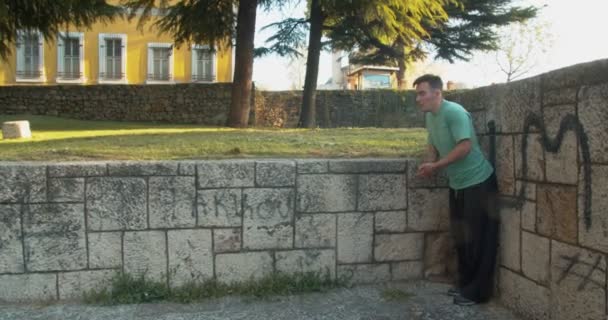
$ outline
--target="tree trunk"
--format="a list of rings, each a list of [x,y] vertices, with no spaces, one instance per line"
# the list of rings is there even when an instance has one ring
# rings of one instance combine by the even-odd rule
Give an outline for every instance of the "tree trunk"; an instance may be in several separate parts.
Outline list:
[[[324,18],[321,6],[319,0],[312,0],[311,7],[311,17],[306,71],[302,105],[298,125],[301,128],[314,128],[316,125],[316,92],[321,46],[322,30]]]
[[[248,126],[249,116],[251,104],[253,64],[254,42],[256,14],[258,0],[240,0],[238,9],[236,46],[235,51],[234,78],[232,86],[231,106],[226,126],[243,128]]]
[[[401,90],[406,90],[408,89],[406,84],[407,84],[405,80],[405,75],[407,66],[406,65],[405,59],[401,58],[399,59],[398,60],[398,66],[399,70],[397,71],[397,75],[396,75],[398,83],[398,89]]]

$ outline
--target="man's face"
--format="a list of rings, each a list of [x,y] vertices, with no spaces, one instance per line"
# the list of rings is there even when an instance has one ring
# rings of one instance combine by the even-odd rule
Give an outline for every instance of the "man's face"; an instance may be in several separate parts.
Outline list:
[[[436,106],[440,91],[436,89],[431,88],[428,82],[423,82],[416,85],[416,101],[421,111],[426,112],[433,111],[434,107]]]

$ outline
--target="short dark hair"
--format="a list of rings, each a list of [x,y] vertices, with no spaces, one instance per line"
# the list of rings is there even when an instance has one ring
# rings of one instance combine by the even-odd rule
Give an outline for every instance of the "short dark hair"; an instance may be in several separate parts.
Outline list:
[[[442,90],[443,86],[443,82],[441,78],[438,76],[431,74],[426,74],[419,77],[414,81],[413,86],[414,87],[419,84],[422,83],[427,82],[431,88],[435,89]]]

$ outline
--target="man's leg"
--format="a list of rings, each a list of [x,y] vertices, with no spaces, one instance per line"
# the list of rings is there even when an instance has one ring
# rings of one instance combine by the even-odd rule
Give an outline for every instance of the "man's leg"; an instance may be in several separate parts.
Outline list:
[[[469,263],[467,263],[466,254],[465,238],[466,228],[464,218],[464,201],[462,192],[450,189],[449,201],[450,211],[450,229],[457,255],[457,273],[456,286],[458,290],[464,287],[473,280],[474,273]]]
[[[469,231],[466,243],[466,260],[473,265],[474,274],[471,281],[462,291],[462,295],[471,300],[478,302],[483,302],[489,299],[493,287],[492,283],[495,264],[498,239],[498,225],[497,216],[494,211],[496,190],[495,185],[495,177],[493,176],[480,185],[465,189],[464,202],[464,219]]]

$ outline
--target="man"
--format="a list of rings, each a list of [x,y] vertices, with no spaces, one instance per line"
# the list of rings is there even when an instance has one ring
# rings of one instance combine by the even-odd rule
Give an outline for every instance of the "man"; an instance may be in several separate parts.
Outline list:
[[[449,197],[451,232],[455,242],[458,262],[458,277],[455,288],[448,290],[448,294],[454,297],[454,303],[460,305],[471,305],[488,300],[491,294],[494,265],[495,266],[498,229],[498,223],[494,209],[497,186],[494,170],[481,151],[474,129],[471,116],[461,105],[444,99],[442,93],[443,84],[440,77],[427,74],[416,79],[414,83],[416,90],[416,101],[421,111],[425,112],[425,120],[428,133],[428,149],[429,157],[419,166],[417,176],[427,178],[432,177],[438,170],[445,169],[449,181],[450,193]]]

